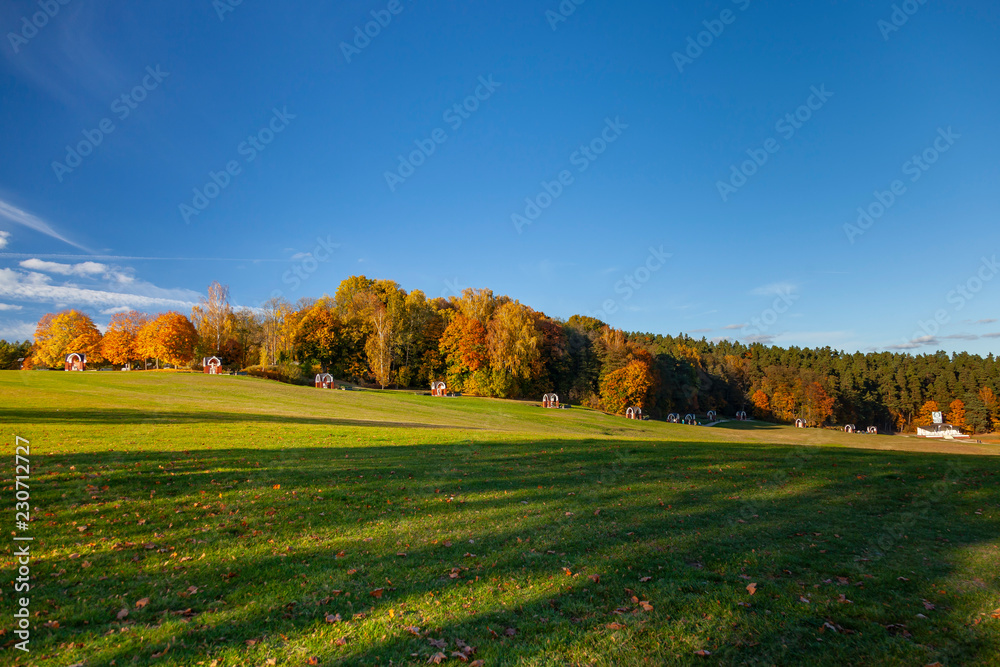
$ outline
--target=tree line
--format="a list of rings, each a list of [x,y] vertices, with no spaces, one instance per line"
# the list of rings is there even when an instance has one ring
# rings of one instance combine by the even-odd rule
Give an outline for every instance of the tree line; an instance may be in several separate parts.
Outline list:
[[[204,356],[218,356],[229,368],[263,369],[291,381],[303,381],[322,370],[346,380],[378,387],[427,387],[431,381],[444,380],[451,391],[498,398],[536,398],[553,391],[567,401],[618,414],[635,405],[654,418],[713,410],[722,415],[745,411],[763,419],[787,423],[803,418],[811,426],[838,424],[875,425],[882,431],[907,431],[931,422],[933,412],[944,411],[950,422],[972,433],[1000,430],[998,359],[968,354],[845,353],[828,348],[785,348],[617,330],[592,317],[576,315],[563,322],[488,289],[466,289],[461,296],[428,299],[421,290],[406,291],[392,281],[353,276],[342,281],[334,294],[292,303],[275,298],[254,309],[232,307],[227,287],[214,282],[205,298],[188,315],[177,312],[149,315],[132,311],[115,315],[103,335],[88,315],[74,310],[46,315],[39,322],[27,365],[60,367],[67,353],[86,352],[88,363],[138,367],[196,366]]]

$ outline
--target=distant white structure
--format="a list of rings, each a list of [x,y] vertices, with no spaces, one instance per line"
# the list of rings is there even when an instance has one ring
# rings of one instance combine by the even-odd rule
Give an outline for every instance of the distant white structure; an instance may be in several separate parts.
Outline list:
[[[800,418],[796,420],[795,424],[797,428],[806,428],[806,421]]]
[[[697,420],[696,415],[692,414],[687,414],[684,419],[684,423],[688,425],[697,425]]]
[[[738,420],[745,421],[747,420],[747,414],[745,411],[741,411],[736,414],[736,417]]]
[[[856,433],[857,431],[856,427],[854,424],[850,424],[844,427],[844,431],[848,433]]]
[[[711,410],[707,412],[707,417],[709,421],[715,421],[717,418],[717,412],[713,410]]]
[[[940,439],[966,439],[970,437],[962,433],[959,428],[953,425],[944,423],[937,423],[924,427],[918,427],[917,431],[917,435],[921,437]]]
[[[879,432],[877,427],[875,426],[870,426],[867,431],[869,434],[873,434],[877,435]]]
[[[634,420],[642,420],[642,412],[641,408],[635,407],[628,407],[626,411],[626,418]]]

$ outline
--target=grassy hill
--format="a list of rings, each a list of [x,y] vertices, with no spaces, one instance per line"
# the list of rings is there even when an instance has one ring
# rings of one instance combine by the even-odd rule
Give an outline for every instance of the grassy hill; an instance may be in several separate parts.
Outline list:
[[[160,373],[0,373],[0,418],[10,445],[15,434],[31,441],[32,649],[15,664],[257,665],[450,663],[519,664],[994,664],[1000,646],[1000,451],[999,447],[728,422],[712,428],[630,421],[583,409],[545,410],[528,403],[469,398],[446,399],[395,391],[323,391],[240,377]],[[13,491],[13,445],[3,483]],[[5,609],[15,607],[10,586],[3,588]],[[12,638],[11,615],[1,625]]]

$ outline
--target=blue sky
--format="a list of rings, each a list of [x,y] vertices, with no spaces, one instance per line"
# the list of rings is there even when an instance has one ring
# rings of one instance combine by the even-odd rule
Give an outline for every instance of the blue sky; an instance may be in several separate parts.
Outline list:
[[[1000,129],[997,124],[1000,8],[992,1],[779,3],[748,0],[691,3],[607,2],[418,3],[413,0],[273,3],[183,0],[162,6],[109,1],[8,0],[0,9],[4,39],[0,47],[0,338],[25,338],[41,313],[81,307],[105,324],[116,309],[186,310],[214,279],[230,285],[234,302],[253,307],[278,292],[290,300],[333,292],[343,277],[364,272],[437,297],[484,285],[556,317],[595,313],[614,326],[633,330],[858,350],[889,349],[997,352],[1000,345],[1000,230]]]

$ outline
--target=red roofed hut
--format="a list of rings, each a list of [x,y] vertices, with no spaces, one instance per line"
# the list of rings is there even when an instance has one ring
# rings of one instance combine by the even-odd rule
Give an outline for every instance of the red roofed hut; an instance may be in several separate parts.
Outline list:
[[[328,373],[323,373],[321,374],[317,374],[315,378],[315,388],[328,389],[335,389],[335,382],[333,376]]]
[[[553,393],[543,395],[542,404],[542,408],[559,408],[559,396]]]
[[[642,420],[642,412],[641,408],[635,407],[629,407],[626,411],[626,418],[636,420]]]
[[[441,381],[431,382],[431,392],[432,396],[447,396],[447,387],[445,382]]]
[[[219,374],[222,363],[218,357],[213,356],[208,358],[203,358],[203,372],[206,374]]]

